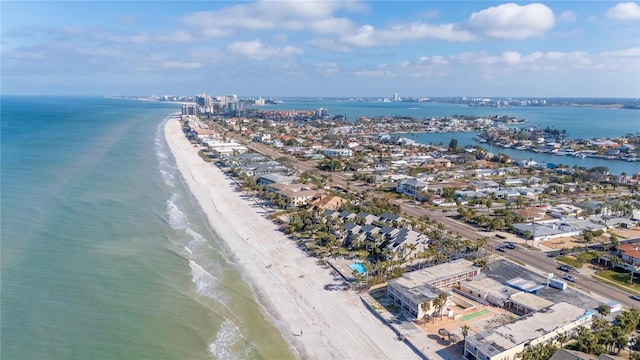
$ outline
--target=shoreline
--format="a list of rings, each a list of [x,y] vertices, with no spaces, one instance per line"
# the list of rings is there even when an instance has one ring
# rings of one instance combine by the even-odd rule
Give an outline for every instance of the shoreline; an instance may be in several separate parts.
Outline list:
[[[238,268],[242,277],[250,286],[267,317],[282,334],[295,356],[302,358],[399,358],[406,359],[418,357],[405,343],[397,341],[392,330],[373,316],[360,300],[359,295],[352,291],[331,292],[324,289],[324,285],[338,281],[329,269],[317,265],[316,259],[308,256],[280,231],[274,223],[262,215],[263,210],[235,190],[235,182],[214,165],[203,161],[197,154],[198,148],[194,147],[184,135],[176,117],[170,117],[164,124],[164,135],[182,178],[191,196],[205,215],[207,224],[225,249],[228,260]]]

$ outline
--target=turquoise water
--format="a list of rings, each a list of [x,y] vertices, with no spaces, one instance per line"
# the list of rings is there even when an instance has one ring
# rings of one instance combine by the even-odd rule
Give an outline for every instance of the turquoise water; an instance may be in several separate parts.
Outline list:
[[[265,318],[251,291],[231,264],[224,260],[218,243],[204,224],[201,213],[193,205],[180,180],[164,141],[162,126],[166,116],[179,109],[178,105],[95,98],[43,97],[4,97],[2,101],[1,265],[1,342],[3,359],[252,359],[291,358],[291,353],[280,334]]]
[[[353,263],[348,266],[352,269],[360,274],[364,274],[366,271],[365,267],[364,267],[363,263]]]

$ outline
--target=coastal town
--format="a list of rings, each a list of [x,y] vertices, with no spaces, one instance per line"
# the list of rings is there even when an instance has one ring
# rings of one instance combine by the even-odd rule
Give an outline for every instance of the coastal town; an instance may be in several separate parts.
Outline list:
[[[478,146],[459,146],[454,138],[447,144],[422,144],[397,134],[424,132],[479,131],[478,140],[494,142],[498,145],[541,147],[580,154],[619,156],[628,161],[636,161],[638,136],[634,134],[590,143],[566,140],[563,131],[554,129],[512,130],[509,124],[523,124],[525,120],[501,116],[485,117],[455,116],[424,119],[401,117],[364,117],[354,121],[330,115],[327,108],[288,111],[246,109],[236,96],[210,97],[201,93],[194,104],[184,104],[180,117],[181,129],[205,161],[234,180],[236,191],[261,208],[265,215],[301,250],[338,276],[338,282],[323,285],[326,291],[356,291],[366,306],[420,357],[453,359],[558,358],[568,352],[638,358],[635,330],[640,314],[636,307],[639,298],[640,232],[640,173],[611,174],[606,167],[582,168],[515,160],[501,153],[493,154]]]

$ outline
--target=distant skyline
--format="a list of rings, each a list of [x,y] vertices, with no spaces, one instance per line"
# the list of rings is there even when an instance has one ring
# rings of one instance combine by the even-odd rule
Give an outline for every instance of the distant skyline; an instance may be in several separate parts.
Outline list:
[[[485,1],[264,1],[251,2],[94,1],[1,1],[0,6],[1,18],[0,69],[2,94],[63,95],[189,95],[204,91],[211,94],[236,94],[243,96],[373,97],[398,95],[402,97],[482,96],[545,97],[640,97],[640,3],[608,1],[489,2]]]

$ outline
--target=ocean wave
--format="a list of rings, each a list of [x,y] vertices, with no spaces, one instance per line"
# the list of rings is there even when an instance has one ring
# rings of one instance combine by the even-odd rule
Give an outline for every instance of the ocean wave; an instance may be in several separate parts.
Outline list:
[[[242,336],[238,328],[230,321],[227,319],[222,323],[218,332],[217,332],[215,341],[208,345],[208,349],[210,353],[215,359],[230,360],[241,359],[245,358],[244,355],[240,354],[233,350],[233,345],[237,343]]]
[[[178,207],[175,203],[174,195],[167,202],[168,222],[171,228],[175,230],[186,230],[188,225],[188,221],[186,215]]]
[[[225,298],[222,292],[221,292],[216,289],[218,281],[214,275],[207,271],[201,266],[193,260],[189,260],[189,265],[191,269],[192,279],[196,286],[197,293],[203,296],[211,298],[215,300],[224,305]]]
[[[175,176],[174,176],[170,173],[167,171],[161,169],[160,172],[164,181],[167,186],[171,187],[175,187],[175,184],[173,180],[175,179]]]

